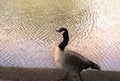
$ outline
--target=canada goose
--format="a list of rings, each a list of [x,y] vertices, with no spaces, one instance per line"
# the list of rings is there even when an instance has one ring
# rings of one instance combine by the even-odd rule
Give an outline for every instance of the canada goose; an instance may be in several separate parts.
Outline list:
[[[55,30],[60,33],[63,32],[63,40],[58,46],[56,49],[55,54],[55,62],[60,68],[64,69],[67,73],[65,78],[61,79],[60,79],[57,81],[63,80],[67,80],[68,78],[69,72],[74,72],[78,74],[80,78],[81,81],[83,81],[81,76],[80,73],[83,69],[86,69],[90,67],[90,68],[100,70],[100,67],[98,65],[84,57],[76,52],[72,51],[65,51],[65,48],[68,44],[69,38],[69,34],[67,29],[65,28],[60,28],[59,30]]]

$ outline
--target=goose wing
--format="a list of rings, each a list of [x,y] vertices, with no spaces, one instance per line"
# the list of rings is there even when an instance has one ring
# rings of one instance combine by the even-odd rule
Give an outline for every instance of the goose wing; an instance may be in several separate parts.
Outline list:
[[[68,62],[66,63],[74,67],[84,68],[88,68],[89,66],[89,60],[83,56],[76,52],[72,51],[66,51],[65,61]]]

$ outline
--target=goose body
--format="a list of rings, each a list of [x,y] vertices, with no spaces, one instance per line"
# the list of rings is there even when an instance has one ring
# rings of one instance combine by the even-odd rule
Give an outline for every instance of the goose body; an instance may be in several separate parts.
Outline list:
[[[65,48],[67,45],[69,40],[69,36],[68,31],[66,28],[60,28],[60,29],[56,31],[61,32],[63,32],[64,30],[63,36],[63,40],[58,46],[55,51],[55,62],[60,68],[64,69],[67,73],[66,77],[63,79],[59,79],[62,80],[66,80],[68,77],[69,72],[73,72],[78,74],[81,80],[82,81],[82,79],[80,75],[80,72],[84,69],[90,68],[94,69],[98,69],[99,71],[100,67],[98,65],[88,59],[84,57],[78,53],[73,51],[66,51]]]
[[[81,55],[80,55],[77,53],[73,51],[63,51],[59,49],[61,48],[57,47],[55,53],[55,61],[58,66],[63,69],[67,72],[73,72],[78,73],[84,69],[87,68],[89,68],[90,64],[91,64],[89,60]]]

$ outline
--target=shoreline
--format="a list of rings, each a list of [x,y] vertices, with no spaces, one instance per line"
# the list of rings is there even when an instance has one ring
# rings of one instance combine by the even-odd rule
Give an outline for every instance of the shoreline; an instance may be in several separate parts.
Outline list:
[[[64,73],[64,71],[60,69],[44,68],[30,68],[14,67],[0,67],[0,81],[57,81],[58,79],[63,78],[66,73],[65,71]],[[81,71],[81,75],[84,81],[120,81],[120,72],[114,71],[98,71],[88,70],[90,71],[82,72]],[[70,73],[69,79],[66,81],[79,81],[79,77],[75,74],[74,73]]]

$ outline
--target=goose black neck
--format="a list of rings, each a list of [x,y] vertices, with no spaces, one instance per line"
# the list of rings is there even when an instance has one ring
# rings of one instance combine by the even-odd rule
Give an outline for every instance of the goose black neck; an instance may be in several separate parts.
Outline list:
[[[69,36],[68,31],[65,31],[63,34],[63,40],[59,45],[58,47],[62,50],[64,50],[67,45],[69,40]]]

